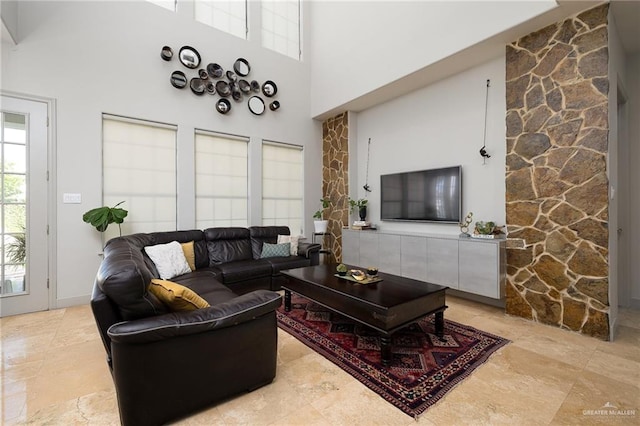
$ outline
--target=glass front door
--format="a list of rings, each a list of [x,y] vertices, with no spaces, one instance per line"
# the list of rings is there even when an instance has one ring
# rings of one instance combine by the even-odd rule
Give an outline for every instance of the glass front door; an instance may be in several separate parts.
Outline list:
[[[48,130],[47,121],[48,105],[43,102],[27,100],[9,96],[1,96],[0,108],[0,316],[5,316],[49,309],[48,273]]]

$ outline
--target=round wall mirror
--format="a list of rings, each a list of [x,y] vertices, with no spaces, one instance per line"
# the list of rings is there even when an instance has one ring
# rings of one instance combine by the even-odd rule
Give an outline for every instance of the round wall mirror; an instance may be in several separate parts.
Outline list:
[[[231,94],[231,90],[227,82],[221,80],[216,83],[216,90],[220,96],[225,97],[227,97]]]
[[[193,93],[197,95],[203,95],[206,89],[205,84],[203,80],[199,78],[192,78],[190,81],[190,87]]]
[[[182,71],[174,71],[171,75],[170,80],[172,85],[177,88],[181,89],[185,87],[187,83],[187,79],[185,75]]]
[[[216,109],[219,113],[223,114],[227,114],[231,109],[231,103],[226,99],[222,98],[217,101],[216,105]]]
[[[276,84],[272,81],[268,80],[262,86],[262,91],[265,96],[270,97],[274,96],[277,92],[277,88]]]
[[[215,63],[209,63],[207,66],[207,71],[210,77],[213,78],[220,78],[223,74],[223,69],[219,64]]]
[[[171,60],[173,56],[173,52],[170,46],[163,46],[162,50],[161,51],[161,56],[165,61],[169,61]]]
[[[193,69],[197,68],[200,65],[201,59],[200,55],[196,49],[192,47],[188,46],[183,46],[179,52],[179,59],[182,64],[188,68]]]
[[[265,110],[265,106],[264,102],[260,97],[256,96],[252,96],[248,101],[248,105],[249,109],[252,113],[256,115],[259,115],[263,114]]]
[[[233,67],[236,73],[240,76],[247,76],[249,73],[251,68],[247,60],[243,58],[238,58],[235,62]]]

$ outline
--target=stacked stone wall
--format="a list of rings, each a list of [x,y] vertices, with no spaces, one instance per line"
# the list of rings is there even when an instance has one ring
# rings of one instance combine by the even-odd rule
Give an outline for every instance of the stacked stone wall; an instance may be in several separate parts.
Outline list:
[[[329,220],[328,231],[333,237],[325,239],[325,244],[329,245],[330,249],[329,262],[340,262],[342,258],[342,224],[348,224],[349,220],[348,191],[348,165],[349,161],[348,142],[348,113],[345,112],[323,122],[323,148],[322,171],[323,178],[322,187],[323,198],[328,198],[331,202],[329,208],[324,217]]]
[[[507,250],[508,280],[505,312],[605,339],[609,337],[608,314],[609,267],[608,262],[608,179],[606,170],[608,143],[608,8],[606,4],[530,34],[506,47],[507,146],[506,171],[506,214],[510,241]]]

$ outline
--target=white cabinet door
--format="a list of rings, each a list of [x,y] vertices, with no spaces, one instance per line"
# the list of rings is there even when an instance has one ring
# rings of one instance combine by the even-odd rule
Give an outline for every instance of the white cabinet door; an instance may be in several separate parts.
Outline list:
[[[457,289],[459,284],[458,281],[458,240],[449,239],[429,238],[427,244],[427,281],[431,283],[447,286],[451,288]]]
[[[360,257],[359,262],[357,266],[365,267],[371,265],[379,265],[378,242],[378,234],[374,231],[360,231]]]
[[[401,236],[401,276],[426,281],[427,279],[427,237],[411,236]]]
[[[500,245],[498,244],[469,241],[459,241],[459,290],[492,298],[500,298]]]
[[[378,266],[379,270],[386,273],[397,275],[401,275],[401,237],[397,235],[383,234],[379,234],[378,244],[379,264],[370,266]],[[361,265],[366,267],[371,265]]]
[[[342,262],[346,264],[355,265],[359,265],[359,231],[348,230],[346,229],[342,231]]]

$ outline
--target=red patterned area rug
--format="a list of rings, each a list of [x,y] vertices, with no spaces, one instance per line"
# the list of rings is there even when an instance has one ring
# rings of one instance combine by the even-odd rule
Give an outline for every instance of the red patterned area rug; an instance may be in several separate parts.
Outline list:
[[[392,334],[392,364],[386,367],[381,364],[379,338],[375,331],[354,321],[333,312],[322,306],[292,293],[292,309],[286,313],[282,305],[277,312],[278,326],[337,365],[406,414],[415,418],[439,400],[457,384],[466,378],[494,352],[509,342],[508,340],[447,319],[445,314],[445,333],[444,341],[435,336],[433,315]]]

